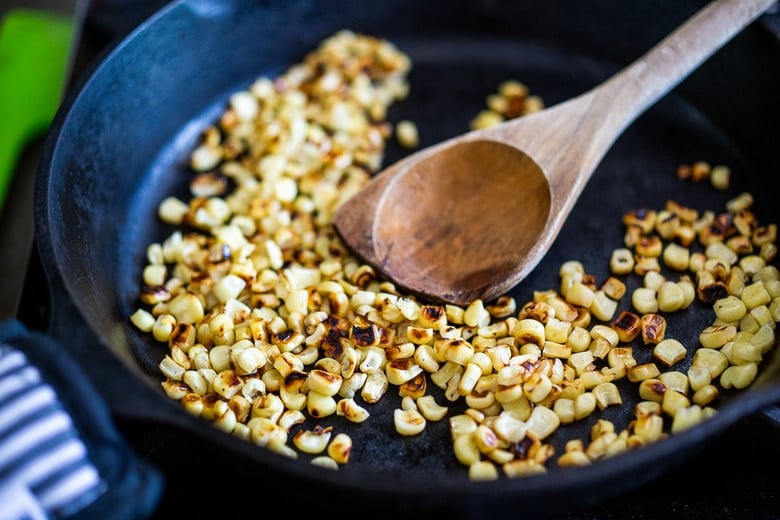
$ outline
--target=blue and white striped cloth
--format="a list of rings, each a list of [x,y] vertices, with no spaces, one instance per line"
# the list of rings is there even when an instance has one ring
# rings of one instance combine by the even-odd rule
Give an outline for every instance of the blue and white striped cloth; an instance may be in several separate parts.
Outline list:
[[[52,387],[44,381],[38,369],[31,364],[24,353],[6,344],[0,343],[0,520],[55,519],[72,515],[96,500],[105,489],[106,484],[89,458],[86,447],[66,410]]]

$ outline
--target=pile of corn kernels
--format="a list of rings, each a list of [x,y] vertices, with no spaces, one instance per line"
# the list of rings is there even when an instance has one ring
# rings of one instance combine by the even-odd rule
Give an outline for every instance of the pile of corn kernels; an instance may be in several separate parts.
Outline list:
[[[545,472],[551,459],[561,466],[580,466],[654,442],[711,416],[721,390],[750,386],[764,357],[775,344],[775,325],[780,319],[780,274],[772,263],[776,255],[776,224],[762,225],[751,211],[752,197],[746,193],[734,198],[723,212],[699,211],[668,201],[664,209],[636,209],[625,214],[626,238],[609,260],[612,276],[599,282],[575,259],[561,265],[559,289],[535,291],[531,301],[518,303],[510,296],[464,306],[429,304],[402,293],[349,253],[333,231],[332,218],[339,205],[361,188],[381,165],[384,148],[394,129],[386,120],[387,107],[406,96],[410,59],[389,42],[343,30],[277,78],[262,78],[230,97],[228,107],[192,153],[191,200],[168,197],[159,205],[159,218],[178,227],[165,240],[148,246],[139,307],[130,320],[169,349],[160,365],[165,393],[189,412],[242,439],[290,457],[306,453],[314,463],[335,469],[349,461],[353,439],[316,421],[334,414],[357,424],[370,419],[372,406],[391,390],[402,397],[392,419],[399,436],[421,435],[429,421],[449,420],[454,455],[475,481]],[[563,454],[546,441],[558,428],[624,402],[615,381],[625,378],[637,385],[641,399],[627,428],[620,430],[608,420],[598,419],[589,438],[569,441]],[[541,109],[544,103],[518,82],[508,81],[488,98],[488,108],[471,122],[472,128],[482,128]],[[700,345],[686,345],[666,335],[665,314],[686,310],[696,299],[714,307],[714,322],[700,333]],[[398,139],[406,146],[415,147],[418,138],[415,124],[405,120]],[[631,346],[640,342],[653,348],[653,362],[637,363]],[[641,275],[643,285],[629,295],[622,276]],[[450,404],[463,399],[466,412],[450,416]],[[623,297],[631,297],[631,311],[616,312]],[[686,372],[675,369],[691,350],[692,360]],[[429,384],[442,389],[445,401],[434,397]],[[661,274],[662,267],[680,273],[674,280]],[[718,169],[718,187],[728,180]]]

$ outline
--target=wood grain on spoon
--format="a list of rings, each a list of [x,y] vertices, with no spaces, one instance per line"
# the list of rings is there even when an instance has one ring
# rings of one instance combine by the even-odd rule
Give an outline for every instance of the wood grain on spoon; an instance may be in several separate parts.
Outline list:
[[[599,162],[626,127],[777,0],[717,0],[709,4],[634,63],[599,86],[579,96],[545,110],[486,129],[464,134],[420,151],[385,169],[338,210],[334,223],[340,237],[360,257],[405,290],[435,301],[466,304],[476,299],[491,300],[517,285],[544,257]]]

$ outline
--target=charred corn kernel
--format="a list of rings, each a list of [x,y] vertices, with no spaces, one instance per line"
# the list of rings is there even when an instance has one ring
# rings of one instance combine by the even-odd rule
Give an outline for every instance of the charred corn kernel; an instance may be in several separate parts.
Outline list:
[[[666,319],[661,315],[653,313],[646,313],[641,316],[640,321],[641,336],[645,344],[656,344],[664,339],[666,331]]]
[[[638,418],[633,425],[633,433],[638,436],[647,443],[655,442],[661,438],[663,434],[663,418],[659,415],[648,415]]]
[[[775,243],[777,239],[777,224],[770,224],[765,226],[760,226],[755,229],[751,235],[751,240],[755,246],[762,247],[767,244]]]
[[[507,336],[509,332],[507,323],[503,321],[499,321],[486,326],[482,326],[477,329],[477,334],[479,337],[491,339],[499,338]]]
[[[635,266],[635,262],[632,251],[627,248],[617,248],[612,252],[609,265],[611,273],[615,275],[625,275],[633,272]]]
[[[741,300],[745,304],[747,309],[752,309],[764,305],[768,305],[772,299],[761,281],[757,281],[745,286],[740,296]]]
[[[287,431],[287,433],[291,431],[293,427],[304,423],[306,419],[304,413],[299,410],[285,410],[278,419],[277,424]]]
[[[690,406],[690,400],[683,394],[668,388],[663,394],[663,398],[661,402],[661,406],[664,413],[671,417],[674,417],[678,410],[686,408]]]
[[[719,395],[719,391],[716,386],[711,384],[706,385],[702,386],[695,391],[692,397],[692,402],[700,406],[706,406],[712,403]]]
[[[655,230],[662,239],[667,240],[671,240],[681,223],[681,217],[676,213],[668,209],[664,209],[659,211],[658,211],[655,224]]]
[[[337,433],[327,446],[327,455],[338,464],[343,465],[348,463],[352,448],[353,443],[351,437],[344,433]]]
[[[575,409],[575,420],[578,421],[587,417],[594,412],[597,406],[597,398],[590,392],[586,392],[577,396],[574,401]]]
[[[639,385],[639,394],[642,399],[660,403],[663,401],[663,397],[667,390],[666,386],[663,382],[656,378],[642,379]]]
[[[646,208],[637,208],[623,215],[623,223],[627,226],[638,226],[642,232],[646,234],[651,232],[654,229],[657,212],[654,210]]]
[[[633,383],[641,382],[654,379],[660,375],[660,371],[655,363],[642,363],[629,368],[627,374],[628,379]]]
[[[479,424],[473,435],[478,450],[483,454],[487,454],[498,448],[499,440],[495,433],[487,426],[483,424]]]
[[[623,310],[618,316],[609,326],[616,332],[618,340],[621,342],[626,343],[632,342],[641,333],[640,317],[634,313],[626,310]]]
[[[547,341],[545,343],[542,351],[544,356],[548,358],[556,358],[567,359],[571,356],[572,352],[572,348],[568,345]]]
[[[395,409],[393,413],[393,419],[396,432],[403,436],[412,436],[420,434],[425,428],[427,421],[420,412],[416,410],[411,410]]]
[[[662,312],[674,312],[683,308],[685,301],[685,295],[682,289],[678,283],[669,281],[666,281],[659,287],[657,296],[658,304],[658,310]]]
[[[398,359],[387,363],[385,367],[385,373],[389,383],[394,385],[399,386],[411,380],[423,372],[423,368],[416,364],[413,359],[407,358],[402,359]]]
[[[332,415],[337,412],[337,402],[331,395],[325,395],[315,391],[310,391],[306,394],[306,407],[310,416],[314,418],[320,418]]]
[[[709,372],[712,379],[716,378],[729,366],[729,362],[726,356],[717,350],[710,348],[703,347],[696,350],[692,360],[692,367],[699,367],[706,368]]]
[[[332,434],[332,428],[315,426],[312,430],[300,430],[294,435],[292,440],[294,445],[301,452],[315,455],[323,453],[326,449],[330,441]]]
[[[635,253],[643,257],[659,257],[662,253],[663,247],[663,243],[660,237],[655,235],[647,235],[640,238],[634,248]]]
[[[614,300],[620,300],[624,296],[626,292],[626,288],[625,283],[618,279],[613,276],[609,276],[603,283],[600,288],[607,296]]]
[[[425,344],[429,344],[433,341],[434,337],[434,332],[432,328],[411,326],[408,326],[406,331],[407,337],[411,342],[418,345]]]
[[[665,367],[670,367],[686,358],[687,350],[679,340],[668,338],[659,342],[653,349],[653,357],[663,364]]]
[[[643,276],[652,271],[660,272],[661,271],[659,260],[660,256],[644,256],[636,254],[634,256],[635,262],[634,269],[634,273],[640,276]]]
[[[521,344],[531,343],[542,347],[546,339],[545,332],[545,324],[538,320],[533,318],[525,318],[517,321],[512,330],[512,336]]]
[[[399,395],[402,397],[408,397],[416,399],[425,395],[427,391],[427,378],[423,372],[422,372],[415,377],[399,386]]]
[[[592,315],[600,321],[608,321],[612,319],[617,309],[618,302],[612,299],[601,290],[597,290],[594,294],[594,298],[589,308]]]
[[[358,423],[364,422],[370,415],[366,409],[358,404],[352,397],[340,399],[337,403],[336,414],[344,417],[351,422]]]
[[[778,249],[777,245],[771,242],[767,242],[760,245],[759,254],[766,262],[771,262],[777,257]]]
[[[658,303],[655,290],[644,287],[638,287],[632,293],[632,297],[631,301],[634,309],[641,314],[654,313],[658,311]]]
[[[714,349],[719,348],[729,341],[733,340],[737,332],[737,328],[732,325],[713,325],[705,328],[699,335],[699,340],[702,346],[708,349]]]
[[[743,389],[751,385],[757,375],[758,367],[757,363],[749,363],[731,366],[725,369],[721,375],[719,381],[721,386],[726,389],[734,388],[739,389]]]

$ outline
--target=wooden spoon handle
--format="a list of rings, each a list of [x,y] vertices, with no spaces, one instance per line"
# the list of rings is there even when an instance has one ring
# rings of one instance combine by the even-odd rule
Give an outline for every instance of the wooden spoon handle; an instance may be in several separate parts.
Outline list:
[[[704,61],[763,12],[777,0],[715,0],[703,8],[633,63],[603,83],[585,93],[535,114],[516,119],[480,132],[479,137],[504,141],[524,151],[537,162],[548,177],[551,193],[551,227],[557,230],[562,224],[599,162],[623,130],[649,107],[673,88]]]
[[[613,133],[618,134],[635,118],[672,89],[708,58],[778,0],[715,0],[698,12],[632,64],[596,89],[598,93],[611,99],[613,105],[609,112],[620,116],[606,121]]]

